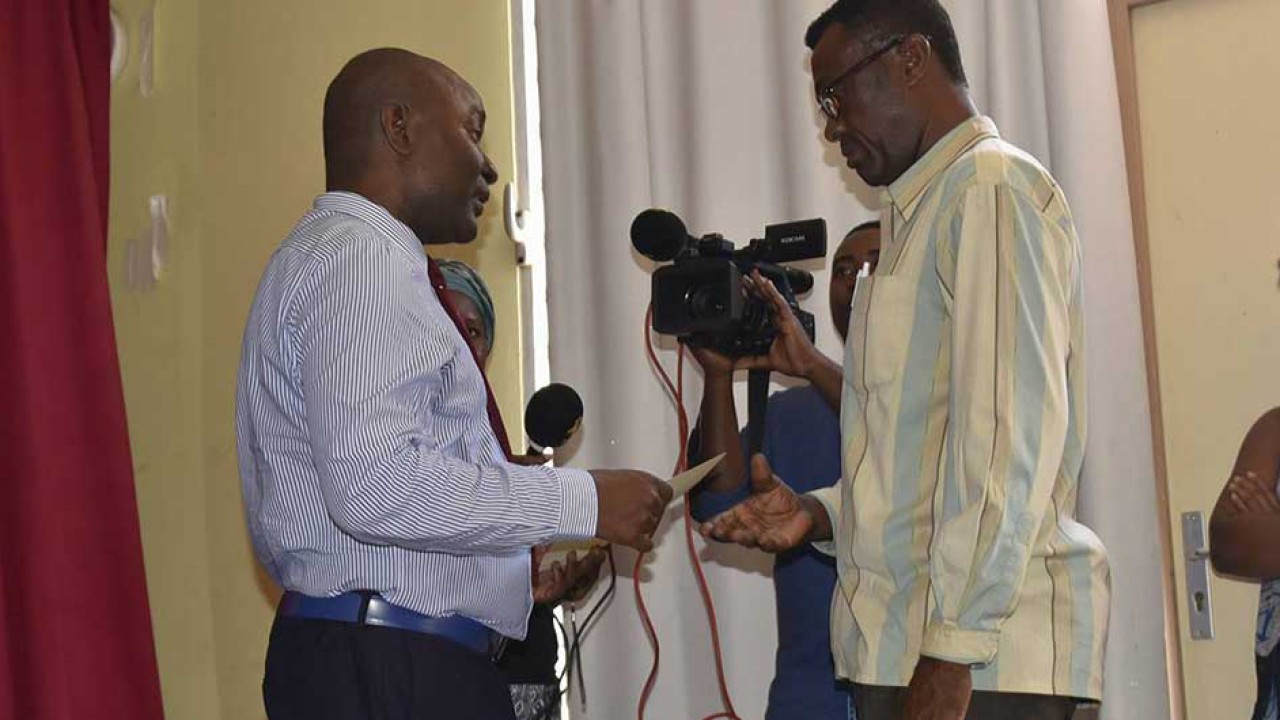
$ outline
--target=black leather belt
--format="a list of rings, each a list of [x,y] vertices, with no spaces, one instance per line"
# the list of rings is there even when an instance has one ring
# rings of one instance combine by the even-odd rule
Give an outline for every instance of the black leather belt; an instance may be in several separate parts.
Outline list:
[[[474,620],[459,616],[433,617],[391,604],[372,592],[350,592],[331,597],[318,598],[287,590],[281,599],[277,612],[278,617],[326,620],[399,629],[441,637],[459,644],[496,662],[506,647],[507,638]]]

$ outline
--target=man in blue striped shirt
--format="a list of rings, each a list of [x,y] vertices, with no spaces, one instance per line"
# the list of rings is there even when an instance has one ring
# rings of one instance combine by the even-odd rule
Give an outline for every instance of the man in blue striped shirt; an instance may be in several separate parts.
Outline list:
[[[272,720],[443,717],[512,718],[510,695],[493,662],[507,638],[523,638],[537,581],[565,582],[564,572],[534,574],[529,548],[552,541],[597,538],[646,550],[672,490],[647,472],[585,471],[514,465],[496,405],[424,244],[471,241],[497,173],[481,148],[486,113],[477,91],[444,65],[400,49],[362,53],[347,64],[329,87],[323,107],[327,189],[272,257],[261,280],[245,330],[237,396],[238,453],[248,525],[257,556],[284,591],[268,650],[263,694]]]

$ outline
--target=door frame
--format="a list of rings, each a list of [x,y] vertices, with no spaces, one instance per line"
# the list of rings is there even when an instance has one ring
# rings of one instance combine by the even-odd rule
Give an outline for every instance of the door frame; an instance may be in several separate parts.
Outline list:
[[[1171,720],[1184,720],[1186,713],[1186,701],[1181,650],[1182,646],[1175,571],[1176,539],[1173,532],[1164,430],[1154,305],[1136,63],[1133,35],[1133,11],[1167,0],[1107,0],[1121,116],[1141,310],[1154,463],[1163,584],[1166,670],[1170,695]]]

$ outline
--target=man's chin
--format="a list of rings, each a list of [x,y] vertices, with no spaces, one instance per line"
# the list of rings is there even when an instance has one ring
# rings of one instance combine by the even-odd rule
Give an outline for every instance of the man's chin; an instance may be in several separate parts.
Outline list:
[[[855,172],[858,176],[867,186],[875,188],[888,186],[891,183],[885,179],[882,173],[878,173],[873,169],[862,166],[855,168]]]
[[[471,218],[459,224],[454,230],[439,238],[428,243],[433,245],[448,244],[469,244],[474,242],[478,239],[479,231],[477,219]]]
[[[479,229],[480,217],[472,215],[468,215],[461,224],[458,243],[465,244],[476,241],[479,235]]]

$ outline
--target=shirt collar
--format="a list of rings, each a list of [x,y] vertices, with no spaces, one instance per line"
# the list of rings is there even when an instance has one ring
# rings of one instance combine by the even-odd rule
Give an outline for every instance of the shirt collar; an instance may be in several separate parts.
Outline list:
[[[358,219],[368,224],[382,234],[416,255],[425,256],[425,251],[423,245],[414,232],[406,225],[395,217],[385,208],[354,192],[342,191],[332,191],[319,196],[314,202],[314,208],[318,210],[342,213]]]
[[[882,192],[881,199],[885,207],[893,206],[905,219],[910,217],[924,192],[940,174],[948,168],[963,153],[982,140],[1000,137],[997,127],[989,117],[977,116],[963,122],[946,134],[936,143],[903,174]]]

